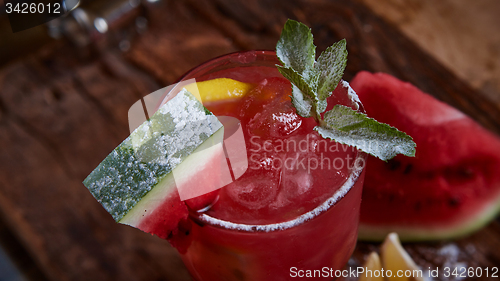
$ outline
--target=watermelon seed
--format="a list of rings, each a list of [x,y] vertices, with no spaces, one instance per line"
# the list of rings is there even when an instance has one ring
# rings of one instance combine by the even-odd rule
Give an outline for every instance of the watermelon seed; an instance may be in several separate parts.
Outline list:
[[[452,207],[458,207],[458,204],[459,206],[461,202],[459,201],[461,200],[455,197],[452,198],[450,198],[448,202],[448,204]]]
[[[199,226],[202,227],[206,226],[205,225],[205,224],[197,220],[191,220]]]
[[[465,178],[472,178],[474,177],[474,173],[471,169],[467,167],[462,167],[464,168],[459,169],[458,174],[459,172],[459,175],[464,177]]]
[[[414,206],[414,210],[416,211],[420,211],[422,206],[422,203],[420,202],[416,202]]]
[[[410,173],[413,167],[413,166],[412,164],[408,164],[403,172],[403,174],[407,174]]]
[[[393,159],[390,160],[386,163],[388,167],[389,170],[394,170],[398,169],[401,165],[401,162]]]
[[[236,280],[245,280],[246,278],[245,279],[245,274],[239,269],[235,268],[234,270],[233,268],[233,273],[236,278]]]
[[[390,201],[388,202],[393,202],[395,198],[395,195],[394,194],[390,194],[388,200]]]

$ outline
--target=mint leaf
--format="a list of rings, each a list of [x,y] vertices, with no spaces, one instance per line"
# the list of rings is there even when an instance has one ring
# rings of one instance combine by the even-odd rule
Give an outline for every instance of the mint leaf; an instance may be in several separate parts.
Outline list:
[[[317,96],[317,82],[319,78],[314,69],[315,59],[315,50],[316,46],[313,43],[313,37],[311,31],[306,25],[292,20],[288,20],[283,29],[280,39],[277,44],[276,49],[277,55],[284,66],[277,65],[279,72],[295,86],[292,90],[292,102],[296,109],[298,114],[303,117],[309,117],[313,116],[318,119],[317,109],[319,100]]]
[[[416,145],[413,141],[411,137],[393,127],[383,123],[380,123],[364,114],[342,105],[335,105],[333,109],[325,113],[324,118],[324,125],[313,128],[322,136],[344,144],[350,145],[379,158],[385,161],[390,159],[399,154],[403,154],[407,156],[415,156],[415,149]]]
[[[321,53],[315,66],[319,75],[318,88],[318,96],[320,100],[328,98],[335,89],[340,81],[346,68],[347,58],[346,40],[342,38],[342,40],[334,44]]]
[[[296,87],[292,89],[292,101],[297,109],[298,114],[303,117],[308,117],[313,116],[319,120],[320,116],[315,112],[325,112],[327,104],[325,100],[320,100],[317,95],[317,76],[310,76],[314,81],[308,80],[307,82],[306,78],[301,75],[297,72],[291,68],[287,68],[277,65],[278,71],[286,78]]]
[[[295,70],[291,68],[286,68],[281,66],[277,66],[279,72],[287,79],[292,83],[305,95],[310,99],[315,100],[317,99],[316,94],[316,90],[313,85],[307,82],[305,78],[299,73]]]
[[[276,47],[276,54],[284,66],[277,65],[279,72],[292,83],[292,103],[301,117],[313,117],[320,125],[314,128],[322,136],[341,143],[354,146],[383,160],[387,160],[400,153],[409,156],[415,156],[415,144],[411,137],[386,124],[380,123],[373,119],[369,118],[364,114],[342,105],[335,105],[332,110],[324,114],[324,121],[320,115],[327,109],[327,100],[340,82],[346,67],[347,57],[346,41],[344,39],[327,48],[315,62],[315,51],[316,47],[313,43],[313,36],[309,27],[296,21],[288,20],[285,25]],[[348,95],[355,104],[360,103],[356,95],[349,86],[347,82],[343,81],[344,87],[348,88]]]
[[[296,109],[298,114],[303,117],[308,118],[306,117],[311,117],[312,107],[313,101],[309,98],[304,96],[300,89],[296,87],[296,86],[292,84],[292,98],[291,96],[292,103]]]
[[[316,47],[313,43],[313,37],[310,29],[305,25],[296,21],[288,20],[285,24],[276,47],[276,52],[279,59],[286,68],[291,68],[302,75],[306,73],[306,70],[314,68],[315,58],[315,49]]]
[[[280,39],[277,44],[276,49],[277,55],[284,66],[277,65],[279,71],[286,78],[297,88],[293,90],[292,102],[297,109],[297,113],[303,117],[308,117],[312,116],[318,121],[321,119],[320,114],[326,110],[327,104],[326,99],[331,93],[340,80],[342,76],[346,63],[347,52],[345,40],[337,43],[332,46],[320,55],[318,63],[315,60],[315,50],[316,46],[313,43],[313,37],[310,28],[303,24],[292,20],[288,20],[283,29]],[[320,91],[317,90],[320,84]]]

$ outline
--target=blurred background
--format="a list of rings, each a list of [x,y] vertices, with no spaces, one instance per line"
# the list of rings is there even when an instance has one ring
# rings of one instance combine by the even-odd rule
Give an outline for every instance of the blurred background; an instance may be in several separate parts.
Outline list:
[[[498,134],[500,127],[500,0],[397,0],[301,1],[255,0],[251,1],[207,0],[194,1],[144,0],[80,0],[67,5],[75,8],[64,16],[39,26],[13,33],[1,1],[0,28],[0,280],[190,280],[176,253],[166,242],[114,222],[80,183],[100,161],[128,135],[127,113],[130,106],[143,96],[172,83],[186,71],[211,58],[238,50],[273,49],[287,17],[301,21],[312,27],[319,52],[343,37],[348,41],[349,61],[345,76],[348,81],[361,69],[388,72],[455,106]],[[497,221],[479,233],[456,242],[459,248],[473,245],[475,252],[464,251],[455,258],[475,260],[482,266],[499,266],[500,256],[491,250],[499,247],[500,227]],[[408,250],[427,264],[441,264],[435,250],[445,244],[425,245],[415,244]],[[353,258],[354,263],[374,245],[360,244]]]

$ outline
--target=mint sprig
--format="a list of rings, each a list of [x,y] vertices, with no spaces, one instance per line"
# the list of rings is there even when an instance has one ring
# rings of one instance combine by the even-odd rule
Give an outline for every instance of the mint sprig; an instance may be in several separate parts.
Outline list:
[[[321,53],[316,62],[315,57],[316,47],[313,43],[313,36],[310,29],[305,25],[293,20],[288,20],[285,25],[276,47],[276,53],[283,66],[277,65],[279,72],[292,83],[292,102],[301,117],[312,117],[319,123],[314,129],[322,136],[344,144],[354,146],[360,150],[386,161],[399,154],[403,154],[407,156],[414,156],[416,145],[411,137],[393,127],[375,120],[349,107],[341,105],[335,105],[332,110],[325,113],[323,119],[321,115],[327,109],[327,100],[340,82],[346,66],[347,58],[346,40],[344,39],[334,44]]]
[[[337,142],[353,146],[383,160],[388,160],[400,153],[409,156],[415,156],[415,145],[411,138],[406,134],[386,124],[377,121],[366,116],[366,114],[355,111],[349,107],[336,104],[331,111],[326,112],[324,116],[325,126],[316,126],[314,129],[322,136],[336,141]]]

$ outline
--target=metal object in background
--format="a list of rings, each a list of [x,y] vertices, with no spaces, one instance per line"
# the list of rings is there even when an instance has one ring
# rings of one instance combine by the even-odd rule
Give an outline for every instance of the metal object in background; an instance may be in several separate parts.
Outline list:
[[[55,38],[66,37],[78,47],[84,47],[100,39],[109,31],[113,29],[118,29],[133,21],[138,17],[142,16],[141,1],[137,0],[96,1],[84,0],[78,7],[71,12],[68,16],[54,20],[47,24],[50,37]]]
[[[77,47],[83,48],[105,39],[113,31],[120,31],[120,35],[116,38],[118,47],[125,52],[130,46],[130,41],[134,35],[142,33],[147,27],[148,20],[143,6],[149,4],[153,5],[160,0],[67,0],[63,0],[63,5],[69,13],[40,26],[35,27],[16,33],[12,33],[5,13],[0,11],[0,65],[12,59],[26,55],[52,40],[66,38]],[[134,23],[133,29],[124,29]]]

